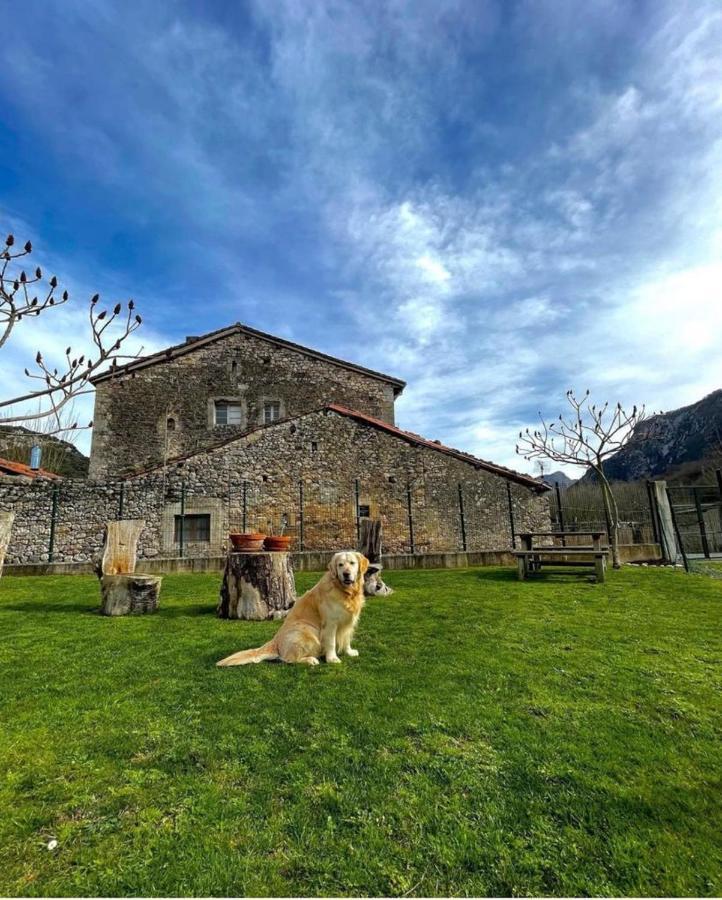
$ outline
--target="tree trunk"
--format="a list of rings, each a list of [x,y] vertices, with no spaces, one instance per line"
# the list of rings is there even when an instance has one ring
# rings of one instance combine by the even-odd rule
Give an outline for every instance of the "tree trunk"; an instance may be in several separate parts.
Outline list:
[[[600,463],[597,472],[601,486],[604,505],[610,525],[610,542],[612,553],[612,561],[614,569],[621,569],[621,560],[619,548],[619,519],[618,506],[610,485],[603,471],[603,468]]]
[[[380,563],[382,550],[382,524],[381,519],[362,518],[360,521],[360,537],[358,549],[371,563]]]
[[[0,512],[0,576],[2,575],[3,563],[9,544],[12,525],[14,517],[14,513],[10,512]]]
[[[123,575],[105,575],[101,577],[102,614],[110,616],[121,616],[131,614],[141,614],[155,612],[158,607],[160,590],[162,578],[157,576],[125,574]]]
[[[228,553],[217,611],[218,617],[252,620],[282,619],[297,600],[290,554],[282,552],[260,552],[256,553]]]

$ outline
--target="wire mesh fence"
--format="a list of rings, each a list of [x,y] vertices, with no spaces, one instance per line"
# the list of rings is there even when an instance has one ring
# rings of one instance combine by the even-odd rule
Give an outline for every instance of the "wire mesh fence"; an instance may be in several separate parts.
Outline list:
[[[105,523],[111,519],[134,518],[146,521],[138,547],[140,558],[197,557],[221,556],[227,549],[230,532],[291,535],[296,551],[322,551],[357,546],[361,518],[381,519],[385,554],[497,550],[519,547],[518,535],[525,530],[558,530],[573,536],[574,531],[609,531],[599,485],[591,483],[554,490],[541,497],[508,482],[498,482],[493,490],[482,481],[457,482],[420,476],[405,478],[346,477],[331,483],[312,477],[221,479],[213,484],[179,476],[96,484],[84,481],[36,482],[24,488],[10,504],[17,514],[7,562],[90,562],[101,549]],[[680,530],[690,551],[704,553],[705,539],[709,552],[718,552],[722,545],[719,493],[707,488],[677,489]],[[646,483],[614,484],[621,520],[620,544],[647,544],[656,541],[654,502]],[[705,530],[700,533],[700,508]]]
[[[601,487],[598,483],[578,483],[562,490],[556,485],[550,499],[550,508],[553,530],[571,533],[578,531],[598,531],[609,534],[610,525],[604,504]],[[649,544],[657,541],[654,507],[654,501],[645,482],[618,482],[611,485],[618,508],[619,516],[619,543],[624,544]]]
[[[0,498],[0,506],[12,508],[16,514],[7,563],[66,562],[89,562],[98,557],[107,521],[124,518],[145,520],[138,548],[139,558],[202,557],[222,555],[228,547],[230,532],[291,535],[296,551],[329,550],[357,546],[361,520],[366,517],[382,520],[385,553],[393,554],[513,548],[515,533],[521,527],[549,527],[548,499],[515,485],[513,490],[502,481],[490,491],[489,486],[421,477],[405,479],[351,477],[331,483],[312,478],[226,480],[215,483],[212,490],[192,478],[175,477],[98,483],[77,480],[37,481]]]

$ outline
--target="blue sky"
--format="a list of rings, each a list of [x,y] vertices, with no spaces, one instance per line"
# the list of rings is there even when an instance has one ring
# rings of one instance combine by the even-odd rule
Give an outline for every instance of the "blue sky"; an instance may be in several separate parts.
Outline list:
[[[538,413],[557,414],[568,387],[591,388],[596,396],[670,410],[722,386],[722,4],[716,0],[634,2],[559,0],[401,0],[118,3],[26,0],[5,20],[0,90],[0,226],[34,242],[37,262],[58,273],[77,301],[18,331],[0,359],[0,378],[11,391],[39,345],[47,352],[82,340],[83,299],[98,290],[109,302],[133,296],[144,316],[143,343],[149,351],[238,320],[405,379],[409,384],[398,405],[399,425],[517,468],[531,468],[514,455],[515,434]]]

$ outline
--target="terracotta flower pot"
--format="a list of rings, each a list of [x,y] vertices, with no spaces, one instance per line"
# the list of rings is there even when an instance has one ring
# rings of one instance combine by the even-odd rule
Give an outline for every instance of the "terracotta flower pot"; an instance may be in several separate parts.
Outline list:
[[[259,552],[263,550],[263,546],[265,535],[261,533],[230,533],[229,536],[235,552]]]
[[[286,552],[289,550],[292,540],[292,536],[266,536],[264,543],[264,550],[272,552]]]

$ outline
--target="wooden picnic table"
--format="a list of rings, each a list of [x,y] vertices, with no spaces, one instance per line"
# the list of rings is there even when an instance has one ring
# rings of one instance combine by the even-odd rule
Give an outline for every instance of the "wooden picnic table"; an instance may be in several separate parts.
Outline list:
[[[519,580],[523,580],[530,575],[540,573],[543,565],[579,568],[594,568],[597,582],[605,581],[606,560],[609,550],[602,547],[601,542],[604,532],[600,531],[578,531],[574,532],[540,531],[538,532],[524,532],[519,534],[524,549],[512,551],[517,559]],[[588,537],[592,540],[589,546],[582,545],[564,546],[553,545],[533,546],[536,538],[561,538],[564,544],[570,536],[581,537]]]

